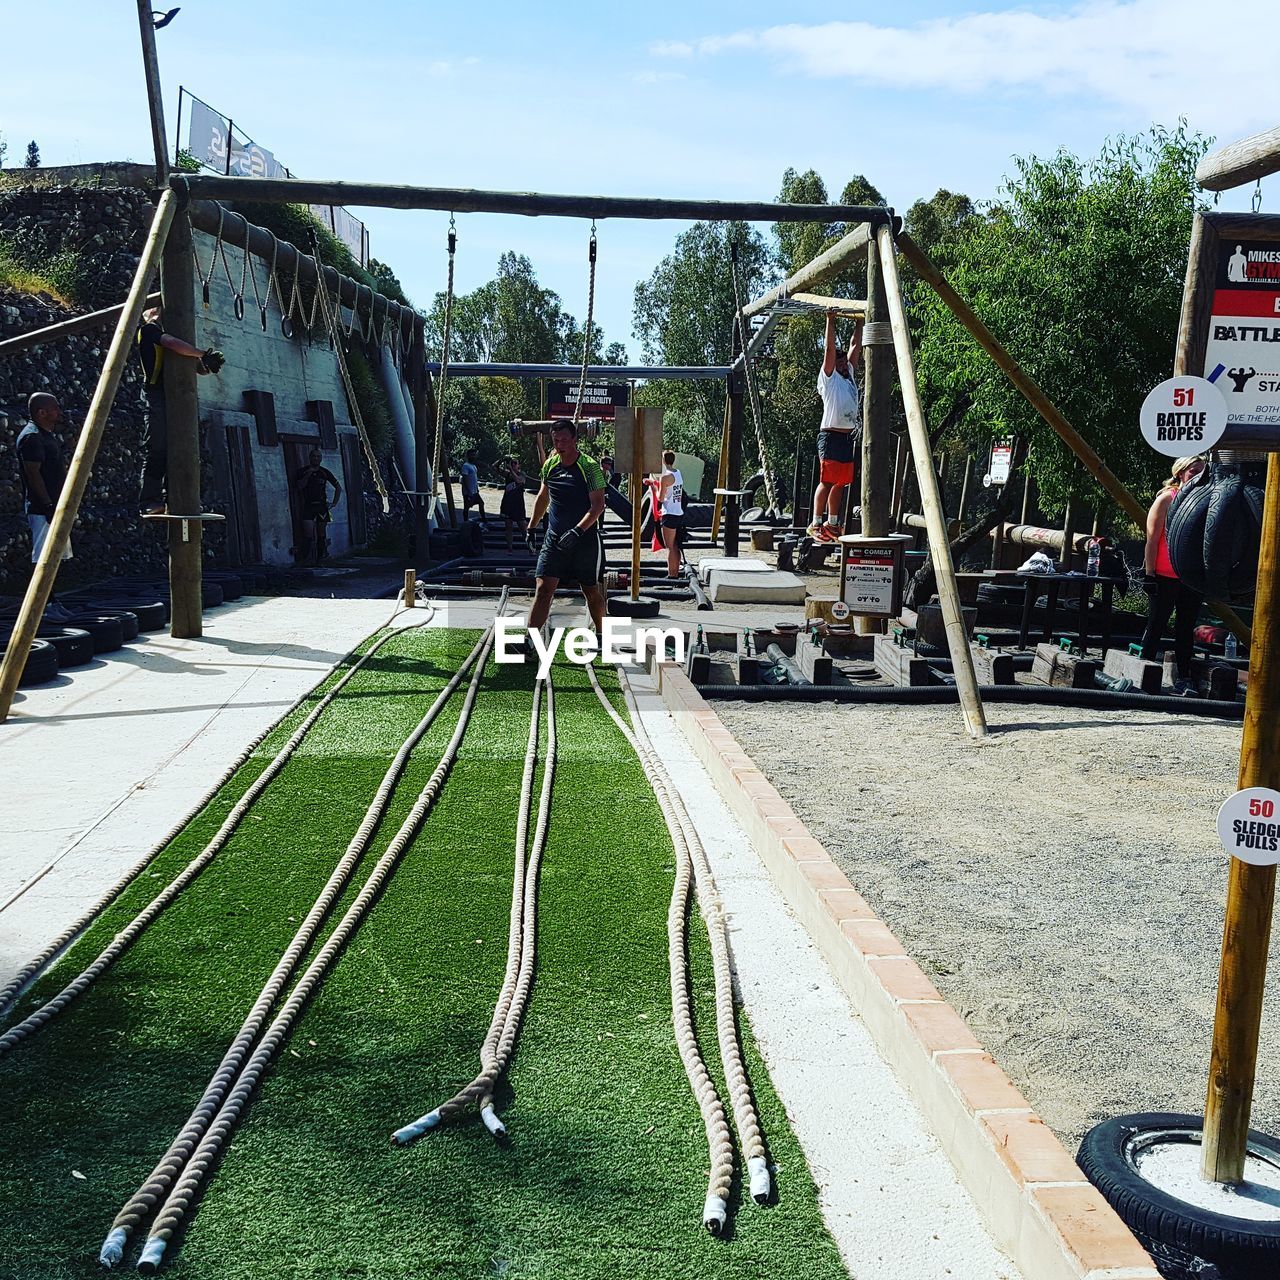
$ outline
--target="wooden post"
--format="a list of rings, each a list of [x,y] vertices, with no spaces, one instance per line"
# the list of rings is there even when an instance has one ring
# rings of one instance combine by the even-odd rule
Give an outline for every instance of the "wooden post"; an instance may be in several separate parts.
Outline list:
[[[744,418],[744,373],[739,367],[730,373],[728,381],[728,435],[726,487],[732,490],[741,490],[742,454],[742,433]],[[739,537],[740,499],[731,495],[726,502],[724,526],[724,548],[726,557],[737,557],[739,549]]]
[[[957,522],[963,527],[969,496],[973,465],[972,453],[966,453],[963,476],[957,514]]]
[[[1231,858],[1202,1147],[1202,1176],[1215,1182],[1238,1183],[1243,1179],[1276,880],[1276,866],[1257,866]],[[1238,780],[1239,789],[1258,786],[1280,789],[1280,453],[1269,456],[1249,673]]]
[[[168,147],[164,120],[162,90],[158,64],[151,0],[137,0],[138,13],[146,87],[147,91],[154,151],[156,160],[156,185],[162,187],[167,184],[169,177]]]
[[[8,716],[14,695],[48,599],[85,490],[107,420],[131,350],[147,293],[147,286],[159,260],[178,199],[168,190],[161,197],[126,301],[118,321],[41,554],[23,600],[0,670],[0,723]]]
[[[902,484],[904,475],[903,458],[905,444],[904,437],[899,435],[896,439],[894,452],[889,521],[891,532],[896,532],[900,526],[901,510]]]
[[[112,324],[117,321],[124,308],[124,303],[88,313],[0,341],[0,359],[18,354],[23,351]],[[147,295],[146,305],[158,305],[162,299],[159,292]]]
[[[1068,497],[1065,505],[1063,519],[1063,540],[1060,564],[1060,572],[1071,572],[1074,552],[1074,538],[1076,530],[1077,512],[1077,503],[1075,497]]]
[[[863,510],[863,534],[869,538],[882,538],[892,532],[893,454],[890,395],[893,381],[893,347],[881,341],[883,326],[888,320],[888,303],[884,294],[884,281],[876,245],[867,244],[867,323],[863,330],[863,465],[861,469],[861,506]],[[887,626],[888,622],[874,621],[878,631]]]
[[[723,488],[727,486],[728,467],[730,404],[728,396],[726,397],[722,426],[721,447],[717,470],[716,488]],[[723,496],[717,493],[714,497],[712,526],[709,540],[714,545],[717,541],[724,508]]]
[[[163,362],[167,440],[166,488],[168,513],[174,516],[201,513],[200,438],[196,361],[172,357]],[[175,638],[193,638],[202,635],[202,521],[169,521],[170,635]],[[194,285],[191,224],[184,209],[175,215],[162,256],[161,273],[165,332],[196,345]]]
[[[406,568],[404,571],[403,602],[405,608],[414,608],[416,604],[416,573],[414,568]]]
[[[415,569],[430,563],[430,526],[428,518],[431,485],[429,452],[431,444],[430,422],[431,418],[428,402],[425,360],[425,327],[423,319],[416,319],[413,325],[409,357],[409,386],[412,398],[415,453],[414,479],[413,486],[416,492],[413,500],[415,556],[413,562]]]
[[[630,596],[633,601],[639,598],[640,591],[641,547],[640,543],[642,482],[644,459],[643,444],[646,424],[645,420],[646,410],[642,407],[635,407],[632,429],[632,448],[629,469],[629,486],[632,509],[632,531]]]
[[[926,528],[958,693],[968,732],[976,739],[987,736],[985,716],[978,688],[968,636],[965,630],[948,535],[935,473],[932,467],[927,426],[920,403],[908,326],[898,275],[892,228],[883,226],[876,233],[902,389]]]

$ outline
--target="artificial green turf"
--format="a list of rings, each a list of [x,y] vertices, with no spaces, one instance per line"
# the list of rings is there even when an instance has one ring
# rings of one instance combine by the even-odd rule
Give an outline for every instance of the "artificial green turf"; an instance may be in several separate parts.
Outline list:
[[[597,702],[582,668],[556,667],[559,760],[542,888],[537,984],[499,1107],[514,1139],[505,1150],[475,1120],[428,1136],[407,1151],[389,1148],[387,1133],[440,1102],[471,1077],[504,968],[513,835],[531,699],[527,670],[491,664],[452,778],[397,873],[315,998],[253,1101],[166,1273],[180,1278],[379,1277],[782,1277],[818,1280],[845,1275],[817,1208],[815,1188],[744,1024],[746,1053],[779,1183],[779,1203],[760,1210],[735,1190],[731,1236],[714,1241],[699,1226],[707,1172],[706,1140],[672,1037],[664,923],[673,875],[673,850],[640,766]],[[97,1275],[96,1251],[118,1207],[145,1177],[189,1112],[253,998],[356,827],[392,754],[477,637],[439,630],[397,636],[347,688],[216,860],[78,1005],[0,1065],[0,1276],[46,1280]],[[46,996],[76,971],[202,845],[306,709],[278,728],[221,794],[33,994]],[[462,703],[461,689],[416,752],[372,849],[381,853],[440,757]],[[704,1052],[718,1075],[706,934],[695,919],[690,942]]]

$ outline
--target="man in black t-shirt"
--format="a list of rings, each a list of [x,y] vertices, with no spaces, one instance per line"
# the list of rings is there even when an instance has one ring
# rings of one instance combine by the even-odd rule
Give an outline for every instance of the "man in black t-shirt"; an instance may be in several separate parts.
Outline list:
[[[144,465],[141,481],[140,506],[142,514],[165,514],[165,486],[167,466],[167,422],[163,370],[165,352],[196,360],[199,375],[218,371],[224,361],[221,353],[212,349],[201,351],[188,343],[162,331],[160,308],[149,308],[144,314],[135,342],[143,370],[147,403],[143,441]]]
[[[293,486],[299,498],[304,544],[300,561],[304,563],[313,559],[318,565],[323,557],[323,547],[325,539],[325,526],[331,520],[330,507],[340,499],[342,491],[338,480],[322,463],[321,449],[313,448],[309,454],[308,465],[298,472]],[[328,487],[331,483],[335,492],[331,503],[328,497]]]
[[[63,415],[57,398],[49,392],[35,392],[28,399],[29,421],[19,434],[16,441],[24,506],[32,539],[31,561],[34,566],[40,557],[66,476],[63,451],[55,433]],[[69,542],[61,559],[72,558]]]

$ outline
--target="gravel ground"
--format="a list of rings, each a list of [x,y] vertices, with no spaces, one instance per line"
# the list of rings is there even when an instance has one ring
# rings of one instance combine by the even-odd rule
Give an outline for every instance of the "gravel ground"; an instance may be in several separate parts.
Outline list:
[[[715,710],[1070,1150],[1092,1124],[1110,1115],[1148,1110],[1203,1112],[1226,889],[1227,861],[1215,832],[1216,810],[1236,784],[1241,725],[1188,717],[999,704],[987,708],[993,734],[980,746],[965,738],[956,706],[788,706],[717,702]],[[1280,1132],[1280,949],[1273,934],[1252,1124],[1273,1134]],[[861,744],[873,740],[875,753],[860,753]]]

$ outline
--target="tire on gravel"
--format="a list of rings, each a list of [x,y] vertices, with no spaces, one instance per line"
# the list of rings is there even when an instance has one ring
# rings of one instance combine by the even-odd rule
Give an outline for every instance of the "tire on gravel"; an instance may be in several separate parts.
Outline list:
[[[619,617],[650,618],[657,617],[660,610],[660,600],[642,595],[633,600],[629,595],[617,595],[609,598],[607,602],[607,613],[611,616]]]
[[[95,613],[79,613],[67,618],[68,626],[88,632],[93,642],[94,652],[98,654],[115,651],[122,647],[125,642],[125,627],[122,617]],[[136,618],[134,624],[134,632],[136,636]]]
[[[1178,1113],[1141,1113],[1112,1118],[1094,1127],[1082,1139],[1076,1162],[1155,1260],[1166,1280],[1250,1280],[1280,1274],[1280,1222],[1255,1220],[1218,1213],[1189,1204],[1153,1185],[1137,1170],[1136,1159],[1143,1149],[1158,1141],[1185,1142],[1200,1146],[1203,1117]],[[1280,1141],[1255,1131],[1249,1131],[1248,1152],[1280,1168]]]
[[[31,642],[29,654],[18,682],[20,688],[45,683],[55,678],[59,672],[58,653],[49,641],[37,638]],[[4,643],[6,647],[10,637],[7,632],[4,636]]]

